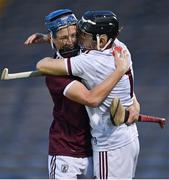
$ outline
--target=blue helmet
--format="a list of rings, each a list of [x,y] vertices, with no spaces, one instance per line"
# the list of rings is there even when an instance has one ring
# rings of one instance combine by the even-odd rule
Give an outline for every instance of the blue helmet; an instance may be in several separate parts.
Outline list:
[[[73,13],[70,9],[60,9],[62,10],[57,10],[53,12],[52,12],[45,17],[45,24],[49,32],[53,32],[51,33],[54,34],[60,29],[67,26],[76,24],[78,21],[74,14]]]
[[[62,10],[57,10],[53,12],[52,12],[45,17],[45,24],[49,32],[52,33],[51,42],[52,48],[55,48],[60,55],[65,58],[72,57],[78,55],[80,48],[77,41],[76,44],[75,42],[74,47],[72,47],[64,46],[64,47],[60,49],[56,49],[54,43],[52,42],[53,36],[55,39],[56,35],[56,32],[65,27],[72,25],[76,25],[78,21],[74,14],[73,13],[70,9],[60,9]]]

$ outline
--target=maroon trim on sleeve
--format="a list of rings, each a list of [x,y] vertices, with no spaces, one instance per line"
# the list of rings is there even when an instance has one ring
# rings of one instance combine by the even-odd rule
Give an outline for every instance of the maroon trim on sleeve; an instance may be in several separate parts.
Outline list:
[[[88,54],[91,50],[88,50],[84,52],[86,53],[84,54]]]
[[[82,53],[87,54],[91,51],[95,49],[89,49],[91,50],[86,50]]]
[[[67,58],[67,63],[68,71],[69,75],[72,75],[72,71],[71,66],[70,58]]]
[[[133,77],[131,71],[131,69],[129,69],[125,74],[129,77],[130,85],[131,86],[130,95],[131,99],[133,96],[134,86],[134,82]]]

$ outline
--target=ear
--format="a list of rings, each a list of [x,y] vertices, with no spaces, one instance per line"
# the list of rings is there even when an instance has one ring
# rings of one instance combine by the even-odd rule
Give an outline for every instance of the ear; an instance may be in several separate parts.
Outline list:
[[[106,44],[108,42],[108,38],[106,34],[102,34],[101,36],[100,34],[100,47],[103,48]]]

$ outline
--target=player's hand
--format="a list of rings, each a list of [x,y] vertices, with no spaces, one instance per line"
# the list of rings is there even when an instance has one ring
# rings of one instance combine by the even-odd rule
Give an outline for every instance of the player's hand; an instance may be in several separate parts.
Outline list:
[[[115,63],[116,69],[117,69],[123,72],[124,73],[126,73],[128,71],[129,67],[129,55],[126,50],[124,50],[120,47],[115,47],[113,51],[113,55],[115,59]]]
[[[50,42],[49,36],[46,34],[38,33],[34,33],[36,34],[33,34],[27,38],[27,40],[23,43],[26,45],[30,45],[40,43]]]
[[[126,123],[127,125],[131,125],[133,123],[138,120],[140,111],[140,105],[135,97],[133,101],[134,102],[133,105],[129,106],[127,110],[129,111],[129,115],[128,119]]]

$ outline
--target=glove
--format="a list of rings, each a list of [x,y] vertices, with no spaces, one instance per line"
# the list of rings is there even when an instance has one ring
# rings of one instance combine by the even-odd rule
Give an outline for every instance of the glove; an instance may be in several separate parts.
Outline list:
[[[113,124],[113,125],[118,126],[122,124],[127,122],[129,116],[129,112],[125,109],[121,103],[119,98],[114,98],[110,107],[111,116],[111,120]]]

